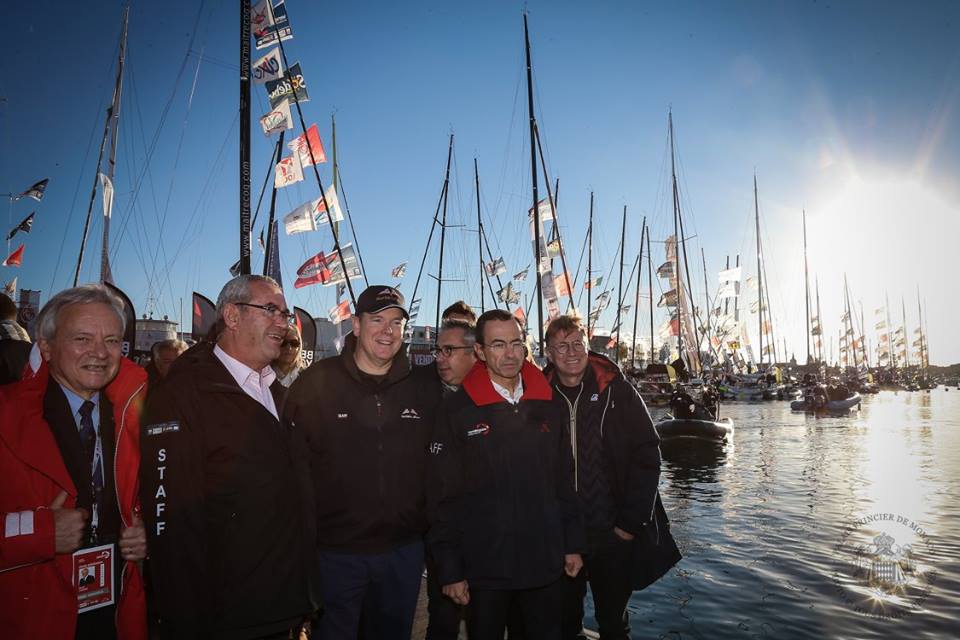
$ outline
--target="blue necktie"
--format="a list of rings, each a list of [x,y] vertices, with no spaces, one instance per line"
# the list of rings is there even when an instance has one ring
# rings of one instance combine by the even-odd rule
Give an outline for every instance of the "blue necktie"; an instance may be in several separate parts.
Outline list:
[[[94,514],[92,514],[92,525],[96,529],[103,504],[103,478],[102,461],[96,457],[97,434],[94,425],[92,415],[95,406],[93,402],[88,400],[83,402],[79,410],[80,418],[80,435],[84,450],[85,458],[91,469]]]

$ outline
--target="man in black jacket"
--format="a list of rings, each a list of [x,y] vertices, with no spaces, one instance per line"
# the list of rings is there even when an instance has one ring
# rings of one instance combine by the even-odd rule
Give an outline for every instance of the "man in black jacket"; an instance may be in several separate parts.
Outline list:
[[[550,363],[545,373],[555,389],[554,404],[569,417],[571,439],[574,449],[576,487],[584,513],[587,538],[584,573],[566,580],[563,613],[563,639],[582,638],[583,601],[588,580],[592,591],[600,637],[604,640],[630,638],[626,606],[633,589],[641,589],[656,580],[680,559],[658,492],[660,469],[659,440],[643,400],[615,364],[602,355],[588,352],[585,332],[578,317],[560,316],[551,322],[546,333],[547,353]]]
[[[277,283],[263,276],[240,276],[227,283],[217,299],[217,344],[201,343],[179,356],[163,385],[149,397],[142,425],[141,497],[150,545],[150,573],[161,638],[288,638],[314,610],[309,589],[315,563],[311,488],[301,435],[278,421],[284,393],[269,363],[277,357],[292,316]]]
[[[430,535],[431,549],[444,595],[467,607],[467,624],[470,640],[502,639],[508,616],[514,608],[525,639],[556,638],[560,633],[561,575],[575,576],[582,565],[580,553],[583,542],[582,522],[572,483],[572,457],[565,415],[552,400],[552,390],[540,371],[525,359],[525,345],[519,323],[509,312],[494,309],[482,315],[477,324],[477,363],[464,379],[460,390],[443,401],[431,445],[430,503],[435,505]]]
[[[410,637],[424,563],[423,537],[427,527],[424,480],[427,447],[437,396],[435,388],[410,375],[410,364],[401,349],[407,313],[402,295],[390,286],[371,286],[358,296],[352,332],[339,356],[322,360],[304,371],[291,387],[283,416],[293,429],[306,435],[316,498],[321,595],[324,605],[317,632],[319,640],[356,638],[362,621],[363,637],[383,639]]]

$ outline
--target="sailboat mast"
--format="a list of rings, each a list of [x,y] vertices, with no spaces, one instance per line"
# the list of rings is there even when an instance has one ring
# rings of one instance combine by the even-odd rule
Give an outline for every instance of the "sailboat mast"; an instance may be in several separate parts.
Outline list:
[[[623,299],[623,273],[625,245],[625,233],[627,206],[624,204],[622,219],[622,226],[620,248],[619,280],[618,283],[618,304],[615,318],[616,328],[615,359],[619,365],[620,359],[621,318]]]
[[[590,202],[588,232],[588,254],[587,277],[586,279],[587,285],[587,331],[588,343],[592,335],[592,327],[591,323],[592,307],[592,291],[593,287],[592,270],[592,247],[593,223],[594,201],[594,192],[591,190],[590,198]]]
[[[454,135],[451,132],[448,147],[448,153],[443,190],[443,195],[442,218],[440,224],[440,243],[439,264],[437,280],[437,292],[435,329],[439,332],[440,324],[440,318],[441,300],[443,277],[443,264],[445,240],[446,220],[448,204],[449,178]]]
[[[251,91],[250,74],[251,64],[250,49],[251,29],[250,25],[251,13],[251,3],[247,0],[240,0],[240,92],[239,99],[239,225],[239,274],[244,275],[251,274],[251,250],[250,243],[251,225],[250,192],[251,163],[250,156]],[[349,284],[349,276],[344,268],[344,276]]]
[[[637,276],[634,306],[634,314],[632,334],[631,368],[636,367],[637,322],[639,306],[640,290],[643,256],[643,248],[646,235],[646,216],[643,217],[641,239],[639,252],[637,260]]]
[[[865,317],[862,300],[858,300],[858,304],[860,308],[861,319],[860,317],[861,339],[861,353],[865,364],[868,368],[870,367],[869,354],[869,350],[866,343],[865,324]]]
[[[855,333],[854,329],[855,325],[853,322],[852,309],[850,302],[849,291],[846,274],[844,274],[844,291],[845,297],[846,319],[844,327],[845,342],[848,354],[852,349],[855,368],[859,369],[859,360],[856,346],[852,344],[849,338]]]
[[[481,314],[485,312],[484,291],[484,279],[485,275],[483,255],[483,244],[480,196],[478,166],[476,157],[474,157],[475,179],[475,184],[477,204],[478,240],[479,278],[479,287]]]
[[[806,321],[806,342],[807,354],[806,363],[810,364],[811,346],[810,321],[810,300],[807,243],[806,223],[805,208],[802,213],[803,225],[804,259],[805,287]]]
[[[704,249],[701,246],[701,254],[703,269],[705,288],[704,292],[705,300],[706,327],[705,332],[708,348],[712,354],[713,351],[713,346],[711,340],[711,326],[710,322],[711,308],[708,283],[707,267],[706,266]]]
[[[267,241],[265,251],[263,273],[265,275],[270,275],[269,267],[270,259],[273,254],[273,243],[278,242],[278,238],[274,234],[274,226],[277,189],[274,184],[272,190],[269,214],[269,219],[267,227]],[[275,163],[279,163],[281,159],[284,140],[285,130],[281,130],[279,136],[275,152]],[[328,216],[328,218],[332,220],[332,216]],[[280,265],[276,265],[278,269]]]
[[[905,301],[903,295],[901,295],[902,319],[902,326],[904,346],[903,349],[903,366],[905,372],[909,366],[909,343],[907,329],[905,307]]]
[[[923,321],[923,315],[920,296],[919,285],[917,285],[918,322],[918,327],[920,339],[920,344],[919,348],[920,350],[919,367],[922,375],[926,360],[924,346]]]
[[[117,76],[110,113],[111,128],[110,143],[110,149],[107,168],[107,175],[108,183],[111,187],[111,194],[101,193],[104,199],[109,198],[109,202],[105,205],[105,214],[103,222],[103,233],[102,238],[100,280],[104,282],[112,283],[113,281],[109,260],[110,234],[113,200],[115,192],[113,188],[115,172],[117,147],[119,131],[119,121],[125,59],[128,29],[129,5],[123,9],[123,27],[119,51]]]
[[[891,322],[888,291],[885,291],[885,314],[887,342],[887,366],[890,371],[895,370],[895,365],[891,327]]]
[[[545,180],[545,184],[548,194],[548,200],[551,204],[551,213],[553,217],[553,235],[557,243],[562,266],[564,279],[568,296],[568,308],[574,308],[573,293],[573,285],[570,279],[565,258],[565,251],[560,230],[557,210],[558,206],[559,188],[559,178],[556,179],[554,192],[551,190],[545,163],[538,127],[535,127],[537,146],[541,162],[541,167]]]
[[[822,364],[824,360],[823,347],[823,319],[821,315],[820,301],[819,292],[818,277],[815,277],[816,301],[816,309],[818,324],[820,328],[819,343],[819,360]]]
[[[757,178],[754,173],[754,191],[755,215],[757,262],[758,292],[758,318],[759,340],[759,348],[760,362],[764,364],[763,337],[763,311],[764,311],[763,298],[762,263],[761,244],[759,220]]]
[[[524,28],[529,126],[531,163],[533,211],[535,235],[534,239],[536,270],[536,284],[538,339],[539,352],[542,357],[544,351],[542,285],[541,278],[541,223],[539,210],[538,177],[536,158],[536,124],[534,112],[532,84],[532,68],[527,15],[524,13]]]
[[[646,239],[648,266],[649,311],[650,348],[650,355],[649,362],[653,363],[654,339],[654,320],[653,303],[652,280],[652,257],[650,245],[650,234],[648,231]]]
[[[672,110],[668,115],[671,162],[672,188],[674,228],[674,251],[673,270],[677,296],[678,342],[678,357],[682,362],[683,354],[682,281],[679,268],[679,244],[680,234],[678,216],[679,218],[678,195],[675,164],[674,135],[673,131]],[[669,321],[672,325],[672,316]]]

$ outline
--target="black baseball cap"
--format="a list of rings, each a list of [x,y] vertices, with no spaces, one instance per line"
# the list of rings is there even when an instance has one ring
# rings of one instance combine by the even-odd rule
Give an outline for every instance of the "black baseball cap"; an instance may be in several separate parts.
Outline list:
[[[357,300],[355,309],[358,316],[363,313],[377,313],[390,308],[396,308],[401,310],[405,319],[410,319],[405,306],[404,296],[395,288],[385,285],[374,285],[366,288],[360,295]]]

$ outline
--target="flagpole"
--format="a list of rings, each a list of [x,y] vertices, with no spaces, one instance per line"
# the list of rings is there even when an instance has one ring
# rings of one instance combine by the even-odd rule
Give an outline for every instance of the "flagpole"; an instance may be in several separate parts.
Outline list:
[[[636,367],[636,354],[637,332],[637,326],[642,268],[642,257],[644,242],[646,235],[646,216],[643,217],[640,247],[638,257],[638,264],[634,308],[634,316],[632,336],[631,368]]]
[[[275,182],[272,189],[267,232],[267,242],[264,251],[263,275],[268,275],[268,269],[271,253],[272,244],[278,241],[274,234],[275,206],[276,206],[277,188]],[[281,159],[285,130],[281,129],[275,152],[275,163],[279,163]],[[332,221],[332,216],[328,211],[328,220]]]
[[[251,257],[250,236],[251,232],[250,185],[251,170],[250,151],[251,93],[250,84],[251,8],[249,0],[240,0],[240,26],[241,36],[240,49],[239,132],[239,274],[248,276],[251,272]]]
[[[112,189],[110,196],[109,209],[110,215],[104,215],[101,254],[100,277],[101,282],[114,283],[109,262],[110,227],[115,190],[114,183],[118,137],[119,137],[120,110],[128,29],[129,5],[124,8],[122,36],[119,50],[117,75],[112,104],[110,110],[112,124],[110,140],[110,149],[107,168],[107,177]],[[106,193],[102,192],[102,198],[106,198]],[[105,214],[109,210],[105,208]]]
[[[439,264],[437,282],[437,293],[435,323],[435,329],[439,333],[440,323],[440,314],[443,276],[443,264],[445,241],[446,220],[448,204],[449,180],[450,168],[454,135],[452,132],[449,138],[448,153],[443,190],[443,201],[440,242]]]
[[[541,222],[538,203],[539,202],[535,139],[536,135],[536,122],[534,112],[532,84],[532,69],[527,14],[524,12],[524,27],[526,62],[527,88],[531,162],[534,227],[534,238],[536,269],[536,285],[538,337],[539,356],[543,357],[544,349],[543,306],[542,296],[540,239],[541,227]]]
[[[559,250],[568,297],[568,303],[571,308],[575,308],[573,300],[573,287],[569,277],[565,257],[565,253],[557,215],[558,200],[554,198],[554,194],[551,190],[545,163],[538,126],[535,125],[535,129],[537,145],[541,162],[541,167],[545,180],[545,184],[548,194],[548,200],[551,204],[551,212],[553,216],[554,224],[553,226],[556,238],[559,246]],[[559,180],[557,179],[556,185],[557,191],[559,187]]]

